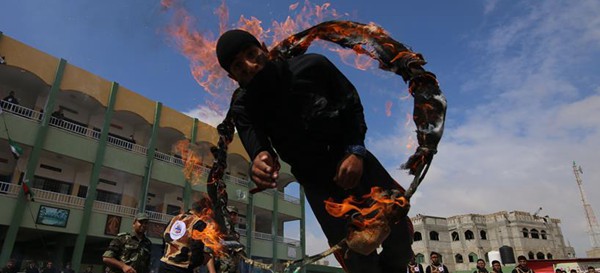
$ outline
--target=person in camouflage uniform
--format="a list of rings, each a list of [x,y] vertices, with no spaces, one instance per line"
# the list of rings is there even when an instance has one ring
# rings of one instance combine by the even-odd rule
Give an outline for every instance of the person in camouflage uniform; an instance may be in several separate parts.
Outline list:
[[[160,261],[159,273],[192,273],[195,268],[205,264],[210,259],[210,255],[204,252],[204,243],[191,237],[194,230],[201,232],[206,228],[207,224],[199,218],[201,215],[211,208],[211,202],[209,198],[204,198],[199,201],[195,202],[192,209],[173,217],[163,234],[163,239],[165,247],[163,256]]]
[[[149,217],[146,213],[138,213],[135,218],[133,224],[133,234],[127,233],[127,232],[118,234],[116,238],[111,241],[107,250],[103,255],[103,261],[110,269],[110,273],[150,273],[150,267],[151,249],[152,243],[145,235],[146,230]]]

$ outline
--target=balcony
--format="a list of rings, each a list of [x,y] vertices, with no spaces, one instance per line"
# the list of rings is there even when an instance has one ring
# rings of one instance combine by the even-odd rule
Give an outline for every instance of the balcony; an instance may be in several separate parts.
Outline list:
[[[97,140],[100,138],[101,132],[81,125],[76,123],[51,116],[49,121],[49,125],[58,129],[81,136]],[[1,104],[4,111],[15,115],[33,120],[39,123],[43,117],[43,113],[18,105],[3,101],[2,100]],[[109,135],[107,139],[107,144],[116,147],[135,153],[143,155],[147,155],[147,147]],[[162,152],[156,151],[154,157],[158,160],[182,167],[184,166],[184,161],[179,157],[174,155],[170,155]],[[232,182],[248,188],[249,180],[236,177],[229,175],[224,175],[224,181]],[[208,174],[210,168],[200,165],[195,166],[200,169],[203,174]]]
[[[83,208],[85,203],[85,198],[40,189],[34,189],[31,189],[34,194],[34,198],[36,202],[39,202],[53,204],[60,204],[68,207],[79,208]],[[93,210],[95,211],[133,217],[136,213],[138,209],[125,206],[99,201],[94,202]],[[0,182],[0,193],[4,193],[8,196],[12,197],[16,197],[21,189],[21,185],[4,182]]]
[[[34,188],[32,190],[34,193],[34,198],[36,202],[51,204],[59,204],[68,207],[82,209],[84,206],[85,198],[49,191]],[[120,205],[99,201],[94,201],[93,211],[103,213],[116,215],[133,218],[139,210],[136,208]],[[15,199],[21,189],[21,185],[5,182],[0,182],[0,196],[4,195]],[[146,211],[151,221],[162,223],[169,223],[173,216],[172,215],[151,211]],[[283,243],[295,247],[300,247],[300,241],[294,239],[277,236],[276,238],[276,242]],[[258,232],[253,232],[253,237],[260,240],[273,241],[272,235],[270,234]],[[240,235],[245,236],[247,230],[243,229],[236,229]]]

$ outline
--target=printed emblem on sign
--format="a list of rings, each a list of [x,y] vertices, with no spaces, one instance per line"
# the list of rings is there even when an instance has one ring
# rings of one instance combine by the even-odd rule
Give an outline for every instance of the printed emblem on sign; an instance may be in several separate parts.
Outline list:
[[[414,269],[415,272],[419,272],[419,269],[417,265]]]
[[[444,270],[443,266],[440,266],[439,268],[439,272],[444,272]]]
[[[186,232],[186,224],[182,221],[177,220],[172,226],[170,230],[170,236],[173,240],[177,240],[181,238]]]

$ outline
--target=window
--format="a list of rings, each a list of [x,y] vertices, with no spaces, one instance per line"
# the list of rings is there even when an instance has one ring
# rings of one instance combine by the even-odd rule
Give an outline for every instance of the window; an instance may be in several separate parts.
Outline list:
[[[472,231],[468,230],[465,233],[465,239],[468,240],[473,240],[474,238],[474,233]]]
[[[452,232],[451,237],[452,237],[452,241],[458,241],[460,240],[458,232]]]
[[[419,253],[415,255],[415,261],[417,264],[424,263],[424,255],[420,253]]]
[[[481,240],[487,240],[487,232],[485,230],[481,230],[480,232],[480,236]]]
[[[70,183],[65,182],[47,178],[43,177],[36,176],[34,177],[33,188],[35,188],[53,192],[70,195],[71,194],[72,184]]]
[[[456,254],[455,257],[455,262],[458,263],[463,263],[463,256],[460,254]]]
[[[545,259],[545,257],[544,253],[539,252],[536,254],[536,258],[539,260],[541,260]]]
[[[434,231],[432,231],[428,234],[430,235],[430,240],[435,241],[439,241],[439,236],[438,232]]]
[[[529,231],[525,228],[522,229],[523,236],[524,238],[528,238],[529,236]]]
[[[474,253],[471,253],[468,255],[469,263],[473,263],[477,261],[478,260],[478,256]]]
[[[547,253],[546,257],[548,258],[546,259],[553,259],[553,255],[551,253]]]
[[[530,234],[531,234],[531,238],[535,239],[539,239],[540,238],[539,236],[539,232],[535,229],[531,229]]]
[[[413,241],[420,241],[422,240],[422,236],[420,232],[414,232],[413,239]]]
[[[122,198],[122,194],[115,193],[98,189],[97,190],[96,200],[99,201],[120,205],[121,203]],[[85,198],[87,197],[88,190],[87,186],[80,185],[77,195],[78,197]]]
[[[548,239],[547,238],[547,234],[545,230],[542,230],[541,233],[541,238],[544,240]]]
[[[535,259],[534,253],[530,251],[528,254],[528,258],[531,259]]]
[[[167,205],[167,214],[175,216],[181,213],[182,211],[180,206],[172,205]]]
[[[97,190],[97,195],[96,200],[104,202],[109,203],[120,205],[121,203],[122,195],[120,194],[102,190],[98,189]]]

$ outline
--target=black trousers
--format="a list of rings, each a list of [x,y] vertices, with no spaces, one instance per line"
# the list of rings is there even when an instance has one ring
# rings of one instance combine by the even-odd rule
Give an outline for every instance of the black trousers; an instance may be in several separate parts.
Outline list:
[[[402,188],[389,174],[374,156],[369,151],[363,161],[363,174],[360,184],[357,188],[347,191],[337,186],[333,180],[338,162],[333,165],[317,167],[310,173],[296,174],[296,178],[303,185],[307,199],[330,245],[336,244],[346,237],[348,228],[348,223],[347,219],[332,217],[325,209],[324,201],[332,197],[337,203],[350,195],[359,196],[369,193],[372,187],[376,186],[386,189],[398,189]],[[371,273],[406,272],[406,266],[413,253],[411,248],[412,238],[412,226],[407,216],[406,218],[392,225],[390,235],[382,244],[382,250],[379,254],[375,251],[367,256],[360,254],[348,249],[336,254],[337,258],[348,273],[357,273],[366,272]]]

